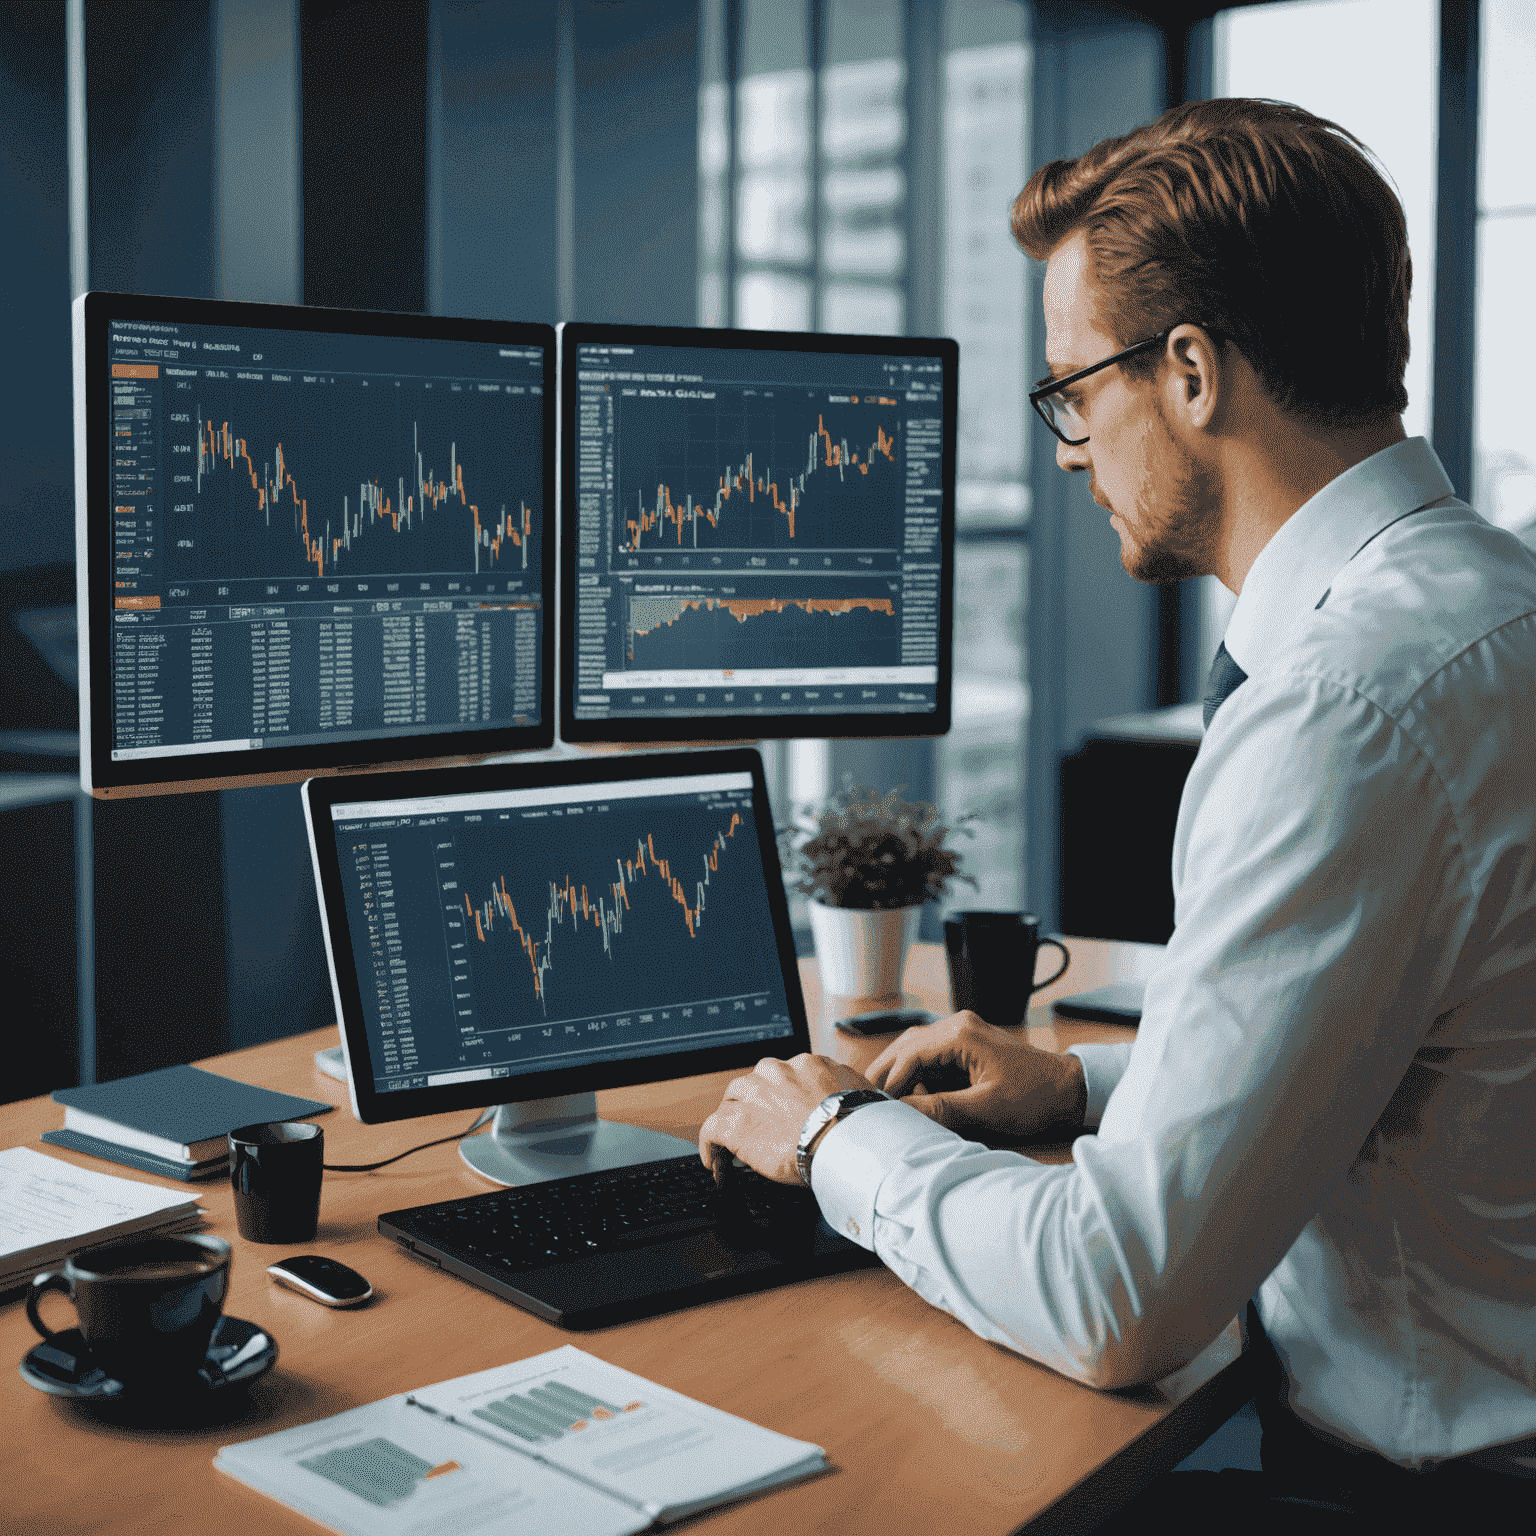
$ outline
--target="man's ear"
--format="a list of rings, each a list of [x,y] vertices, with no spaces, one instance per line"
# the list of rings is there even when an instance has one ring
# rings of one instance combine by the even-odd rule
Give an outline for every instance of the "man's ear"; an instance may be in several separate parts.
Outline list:
[[[1215,420],[1222,403],[1224,381],[1221,351],[1209,332],[1199,326],[1184,324],[1170,332],[1166,345],[1168,367],[1165,406],[1189,427],[1195,430],[1208,430]]]

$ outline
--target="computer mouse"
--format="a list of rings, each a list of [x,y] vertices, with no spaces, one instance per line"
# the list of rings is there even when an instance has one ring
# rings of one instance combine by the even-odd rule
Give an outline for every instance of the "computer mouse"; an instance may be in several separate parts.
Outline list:
[[[299,1255],[282,1260],[269,1266],[267,1272],[279,1283],[327,1307],[343,1308],[359,1305],[373,1296],[372,1286],[360,1274],[336,1260],[318,1255]]]

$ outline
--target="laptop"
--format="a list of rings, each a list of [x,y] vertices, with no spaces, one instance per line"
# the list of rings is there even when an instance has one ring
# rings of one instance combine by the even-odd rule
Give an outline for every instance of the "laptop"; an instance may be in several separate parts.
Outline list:
[[[593,1328],[879,1262],[825,1224],[808,1189],[776,1184],[737,1164],[718,1189],[692,1141],[595,1119],[596,1090],[751,1067],[766,1054],[786,1059],[811,1048],[761,759],[754,749],[730,749],[321,778],[304,785],[305,809],[354,1114],[365,1123],[499,1105],[493,1129],[460,1143],[465,1162],[488,1177],[482,1193],[381,1214],[378,1229],[418,1257],[567,1329]]]

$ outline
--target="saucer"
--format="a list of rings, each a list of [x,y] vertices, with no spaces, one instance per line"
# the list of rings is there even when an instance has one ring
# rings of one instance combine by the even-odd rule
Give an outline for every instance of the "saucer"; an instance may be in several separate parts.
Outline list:
[[[165,1394],[152,1388],[132,1390],[108,1374],[93,1361],[81,1333],[76,1328],[59,1332],[30,1350],[19,1366],[20,1375],[29,1385],[51,1395],[83,1401],[110,1403],[134,1401]],[[274,1339],[254,1323],[223,1315],[215,1326],[203,1364],[187,1384],[196,1398],[255,1380],[271,1368],[279,1353]]]

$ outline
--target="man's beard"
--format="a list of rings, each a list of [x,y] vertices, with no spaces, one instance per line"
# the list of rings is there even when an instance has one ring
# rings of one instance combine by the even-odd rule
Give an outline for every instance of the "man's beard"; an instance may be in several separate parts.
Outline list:
[[[1221,504],[1217,477],[1179,446],[1169,429],[1159,401],[1155,418],[1147,424],[1134,524],[1122,518],[1130,536],[1122,542],[1122,565],[1132,578],[1148,584],[1170,584],[1213,572]]]

